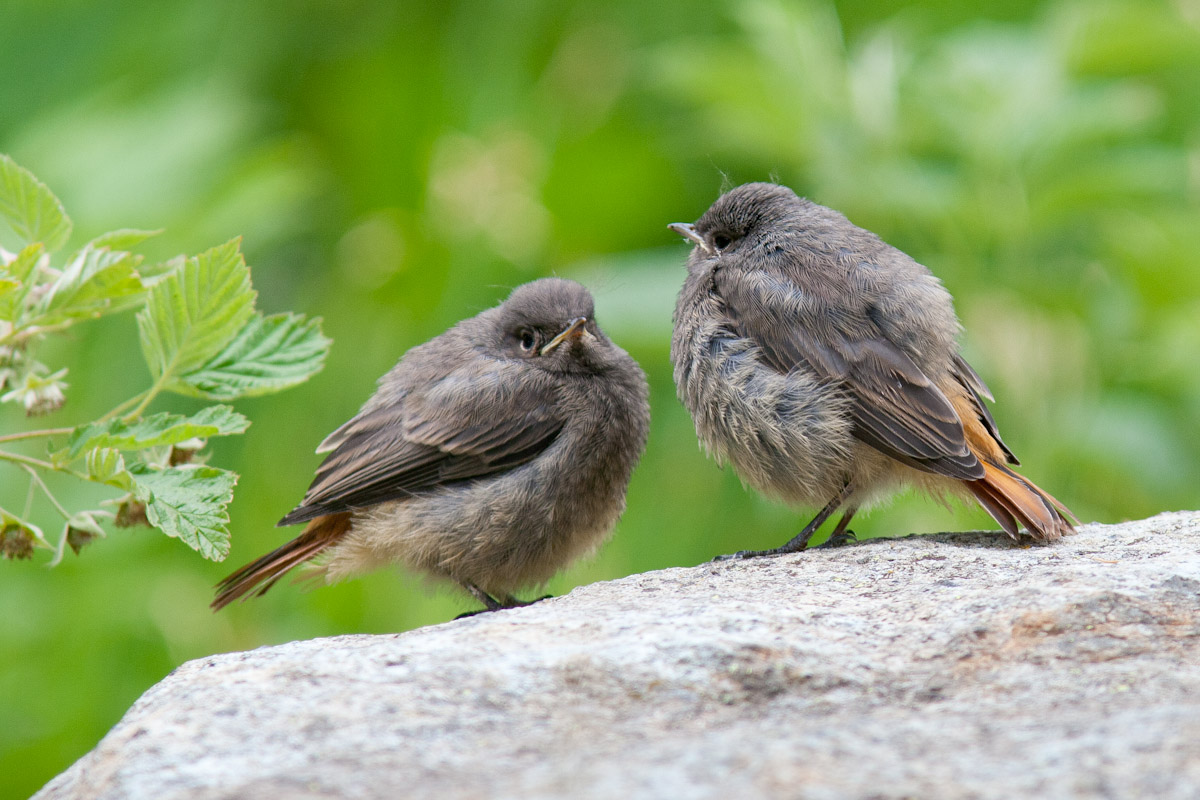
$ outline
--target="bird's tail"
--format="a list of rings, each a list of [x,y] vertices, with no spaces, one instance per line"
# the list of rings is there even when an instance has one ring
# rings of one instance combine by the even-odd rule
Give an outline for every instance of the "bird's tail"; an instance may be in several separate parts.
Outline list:
[[[980,458],[985,472],[983,479],[964,482],[983,508],[1015,539],[1018,535],[1018,528],[1023,525],[1035,539],[1046,541],[1056,540],[1074,531],[1073,521],[1078,524],[1078,519],[1060,502],[1032,482],[1004,466]]]
[[[312,520],[298,537],[230,574],[217,585],[217,595],[210,607],[216,612],[233,601],[246,595],[259,597],[266,592],[287,572],[296,566],[312,558],[345,535],[350,527],[350,512],[322,516]]]

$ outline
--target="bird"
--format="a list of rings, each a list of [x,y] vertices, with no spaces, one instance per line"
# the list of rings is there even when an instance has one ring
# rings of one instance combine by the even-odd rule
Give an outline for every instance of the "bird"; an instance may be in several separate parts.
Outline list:
[[[327,454],[301,503],[279,521],[279,526],[307,523],[299,536],[229,575],[218,584],[212,608],[217,611],[239,597],[262,595],[292,568],[311,561],[311,578],[330,583],[393,563],[463,587],[489,611],[526,605],[514,592],[543,584],[563,566],[598,549],[624,511],[627,485],[647,442],[649,427],[648,384],[638,363],[605,335],[596,322],[592,294],[578,282],[546,277],[516,288],[503,303],[462,321],[445,332],[405,353],[357,414],[322,441],[316,452]]]
[[[721,558],[748,558],[804,551],[816,530],[834,513],[843,511],[828,541],[835,546],[854,538],[848,527],[856,512],[911,486],[937,497],[973,497],[1014,540],[1022,526],[1037,541],[1053,541],[1074,530],[1075,516],[1060,502],[1011,468],[1020,462],[1002,439],[983,398],[995,401],[986,384],[962,356],[957,341],[961,329],[949,292],[926,267],[836,212],[775,183],[747,183],[723,193],[695,223],[672,223],[668,227],[693,245],[674,313],[671,357],[678,396],[691,415],[701,444],[720,463],[731,463],[744,482],[768,496],[787,503],[822,509],[799,533],[779,548],[743,551]]]

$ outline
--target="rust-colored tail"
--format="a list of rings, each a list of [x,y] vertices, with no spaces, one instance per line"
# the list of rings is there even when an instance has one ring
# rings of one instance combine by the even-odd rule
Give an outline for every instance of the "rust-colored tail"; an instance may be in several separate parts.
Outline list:
[[[966,362],[959,357],[956,377],[958,382],[944,387],[963,425],[966,444],[984,468],[982,479],[963,482],[984,509],[1015,539],[1022,525],[1035,539],[1046,541],[1056,540],[1074,531],[1072,520],[1078,524],[1077,518],[1061,503],[1031,481],[1011,470],[1006,464],[1020,464],[1001,439],[994,420],[984,404],[981,395],[988,395],[986,387]]]
[[[1018,535],[1018,528],[1023,525],[1035,539],[1046,541],[1058,539],[1074,530],[1071,520],[1078,521],[1066,507],[1035,484],[1004,466],[981,459],[985,472],[984,479],[964,482],[984,509],[1015,539]]]
[[[283,575],[294,567],[310,559],[342,537],[350,529],[350,512],[322,516],[312,520],[298,537],[235,571],[217,585],[217,596],[211,604],[213,610],[218,611],[231,602],[246,595],[260,596],[269,590]]]

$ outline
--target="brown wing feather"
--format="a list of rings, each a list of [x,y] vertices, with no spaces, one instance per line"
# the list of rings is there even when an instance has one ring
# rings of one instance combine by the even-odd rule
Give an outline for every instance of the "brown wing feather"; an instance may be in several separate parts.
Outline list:
[[[955,354],[953,378],[967,391],[967,398],[970,402],[968,412],[961,408],[957,409],[962,419],[976,418],[986,429],[988,434],[1003,451],[1007,463],[1015,466],[1021,463],[1001,438],[995,421],[982,397],[995,401],[986,385],[961,354]],[[970,417],[961,415],[969,413]]]
[[[480,363],[472,360],[429,385],[403,392],[397,391],[391,401],[361,413],[325,440],[331,450],[300,505],[281,520],[279,525],[291,525],[321,516],[403,498],[439,486],[501,472],[531,461],[554,441],[564,425],[556,394],[537,382],[500,380],[500,372],[512,366],[502,361]]]
[[[775,278],[769,285],[753,283],[755,279],[744,276],[722,287],[728,314],[737,333],[758,343],[768,364],[783,374],[800,367],[845,388],[854,400],[855,437],[897,460],[921,470],[964,480],[982,479],[984,470],[967,446],[961,422],[946,396],[898,345],[890,341],[867,313],[852,315],[848,309],[828,309],[812,314],[813,324],[803,327],[787,317],[784,295],[801,290]],[[855,335],[847,334],[848,325],[825,324],[822,319],[855,316]]]

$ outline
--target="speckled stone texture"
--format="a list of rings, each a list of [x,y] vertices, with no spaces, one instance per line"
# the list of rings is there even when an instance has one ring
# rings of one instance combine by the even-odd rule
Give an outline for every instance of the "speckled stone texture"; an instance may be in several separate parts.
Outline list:
[[[41,791],[38,798],[829,798],[1200,797],[1200,513],[1187,511],[1119,525],[1089,525],[1053,546],[1021,546],[997,532],[913,536],[769,559],[672,569],[579,588],[563,598],[396,635],[340,637],[215,656],[185,664],[145,694],[97,747]]]

